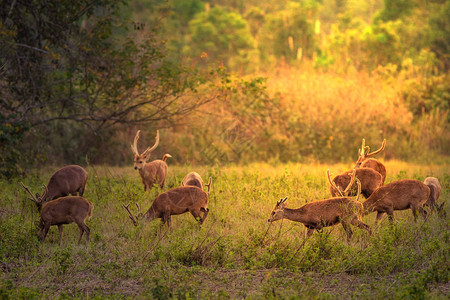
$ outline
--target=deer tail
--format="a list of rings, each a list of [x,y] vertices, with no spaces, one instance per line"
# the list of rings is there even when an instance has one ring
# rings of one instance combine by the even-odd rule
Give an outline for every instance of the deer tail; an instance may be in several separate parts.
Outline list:
[[[166,162],[167,158],[173,157],[171,155],[166,153],[166,154],[163,155],[162,160],[162,161]]]

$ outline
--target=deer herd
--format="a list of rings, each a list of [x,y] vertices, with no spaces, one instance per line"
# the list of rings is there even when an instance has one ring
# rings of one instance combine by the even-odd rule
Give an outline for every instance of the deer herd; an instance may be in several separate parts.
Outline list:
[[[315,230],[341,223],[349,241],[353,233],[351,225],[365,230],[372,236],[372,229],[362,221],[363,215],[376,212],[375,224],[387,213],[389,221],[393,221],[393,211],[411,209],[415,221],[419,212],[424,219],[428,216],[423,206],[429,206],[431,211],[443,212],[444,202],[438,206],[438,200],[441,193],[441,188],[438,178],[428,176],[423,182],[411,179],[397,180],[384,185],[386,177],[386,169],[383,163],[371,157],[384,150],[387,140],[383,140],[381,147],[372,153],[363,139],[354,168],[346,171],[334,177],[327,170],[327,176],[330,186],[331,198],[313,201],[295,209],[287,207],[287,196],[277,202],[267,222],[271,222],[284,219],[303,223],[307,230],[308,238]],[[89,243],[90,230],[84,221],[92,215],[94,205],[83,197],[89,174],[79,165],[70,165],[57,170],[51,177],[47,185],[43,184],[43,193],[34,195],[26,185],[22,185],[40,211],[39,236],[43,242],[51,225],[58,225],[60,245],[62,240],[63,224],[77,223],[80,231],[78,242],[79,244],[84,233]],[[212,179],[206,185],[198,173],[190,172],[183,179],[179,187],[172,188],[156,197],[150,207],[144,214],[140,213],[140,207],[136,202],[137,214],[133,215],[130,209],[130,204],[122,204],[133,224],[137,225],[140,219],[151,221],[159,218],[163,224],[171,225],[171,216],[190,212],[200,225],[204,223],[209,212],[208,202]],[[157,131],[155,144],[139,154],[137,143],[141,133],[138,129],[131,148],[134,155],[134,169],[138,170],[145,192],[156,185],[163,189],[168,169],[166,160],[172,156],[166,153],[161,160],[149,161],[150,155],[159,145],[159,131]],[[366,199],[360,202],[361,196]]]

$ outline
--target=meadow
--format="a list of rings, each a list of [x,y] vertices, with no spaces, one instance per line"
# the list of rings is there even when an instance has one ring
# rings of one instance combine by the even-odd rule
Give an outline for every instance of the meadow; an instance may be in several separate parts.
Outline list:
[[[449,295],[449,218],[433,214],[425,221],[421,218],[415,223],[410,210],[395,213],[395,220],[392,224],[386,219],[374,226],[375,213],[367,215],[362,220],[374,229],[374,236],[369,236],[366,231],[355,228],[353,238],[348,243],[341,225],[325,228],[305,241],[306,228],[302,224],[283,220],[269,224],[267,220],[276,202],[287,195],[289,207],[299,207],[305,203],[330,197],[326,169],[337,174],[349,168],[350,164],[282,164],[252,163],[247,165],[205,166],[174,166],[169,163],[169,173],[164,190],[178,186],[186,173],[195,169],[205,180],[212,176],[213,184],[209,202],[210,213],[201,228],[189,213],[172,217],[172,228],[160,227],[160,221],[140,222],[135,228],[121,205],[131,203],[138,203],[144,213],[160,190],[155,187],[149,192],[144,192],[138,173],[130,167],[88,166],[89,180],[84,197],[94,203],[93,217],[86,221],[91,230],[91,241],[87,245],[84,239],[77,245],[78,229],[75,224],[65,225],[62,246],[58,244],[59,237],[56,226],[52,227],[44,243],[39,242],[36,234],[39,217],[35,206],[20,185],[21,180],[35,192],[41,192],[41,184],[47,182],[52,169],[36,171],[25,178],[0,182],[2,193],[0,197],[0,294],[2,299],[64,298],[95,299],[153,298],[157,299],[292,298],[344,299],[353,298],[438,298],[446,299]],[[443,190],[439,203],[449,200],[450,176],[447,163],[425,165],[392,160],[384,162],[388,171],[386,182],[407,178],[422,180],[429,175],[440,179]]]

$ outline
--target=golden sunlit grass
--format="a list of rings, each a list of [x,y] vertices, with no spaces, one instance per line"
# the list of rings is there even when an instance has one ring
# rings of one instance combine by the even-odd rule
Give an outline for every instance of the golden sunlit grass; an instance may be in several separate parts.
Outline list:
[[[348,169],[350,164],[283,164],[253,163],[246,166],[234,165],[207,167],[174,166],[170,164],[166,190],[179,185],[185,174],[194,169],[205,178],[213,177],[213,186],[209,202],[210,214],[201,229],[189,213],[172,217],[172,230],[159,232],[159,222],[142,222],[134,228],[121,204],[138,202],[144,211],[150,207],[153,198],[158,194],[157,188],[145,194],[138,173],[130,167],[122,168],[102,166],[88,166],[90,177],[85,197],[95,204],[93,216],[87,223],[91,230],[91,244],[76,245],[78,230],[74,224],[64,226],[63,246],[59,248],[57,228],[51,228],[46,243],[40,244],[36,238],[34,225],[38,219],[36,209],[17,182],[0,184],[5,196],[1,197],[0,223],[2,270],[0,291],[14,298],[41,295],[45,297],[83,297],[92,296],[169,298],[274,297],[281,298],[301,292],[312,297],[331,295],[377,297],[394,288],[399,298],[413,291],[433,295],[444,295],[438,286],[448,281],[448,266],[444,263],[448,249],[448,218],[444,219],[434,214],[425,223],[421,219],[415,224],[410,211],[395,212],[396,221],[391,226],[387,220],[374,228],[374,213],[363,218],[373,228],[376,234],[372,237],[356,227],[350,244],[345,241],[345,234],[340,225],[326,228],[303,244],[305,229],[302,224],[285,220],[276,222],[269,227],[267,220],[274,205],[280,198],[288,196],[288,207],[299,207],[305,203],[330,197],[326,175],[327,168],[336,174]],[[420,165],[396,161],[387,161],[387,182],[405,178],[423,179],[427,176],[439,177],[443,188],[443,194],[439,202],[448,200],[449,173],[447,164]],[[27,178],[24,182],[36,192],[49,176],[49,172]],[[379,285],[371,285],[373,276],[377,276]],[[404,279],[415,273],[411,280]]]

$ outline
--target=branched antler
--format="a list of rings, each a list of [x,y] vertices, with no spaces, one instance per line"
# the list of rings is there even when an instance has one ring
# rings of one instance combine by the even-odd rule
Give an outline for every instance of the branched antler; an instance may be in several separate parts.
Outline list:
[[[127,205],[122,204],[122,205],[127,212],[128,212],[129,216],[129,217],[132,221],[135,226],[137,226],[137,218],[134,217],[131,212],[129,208],[130,204],[130,203]],[[136,205],[139,209],[139,206],[136,202]]]

